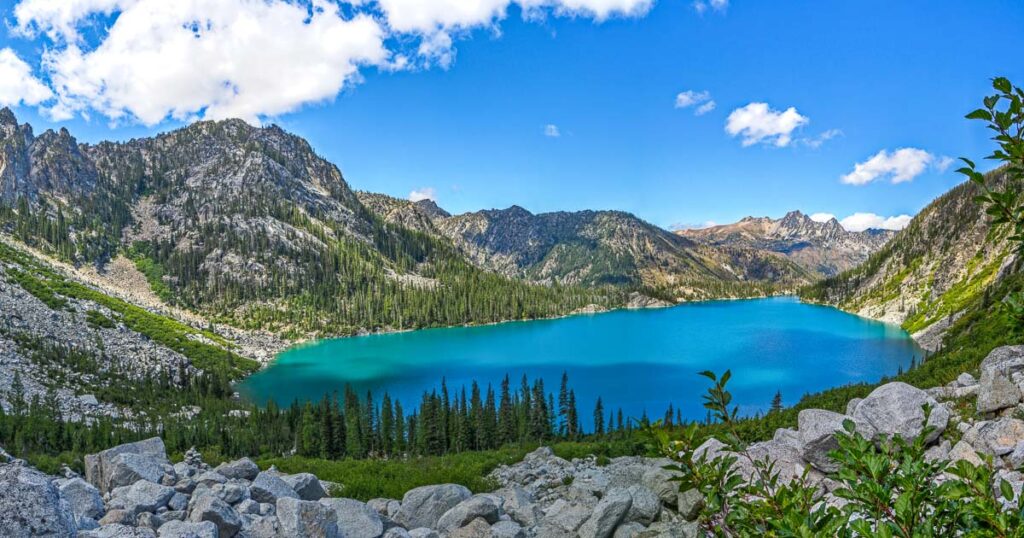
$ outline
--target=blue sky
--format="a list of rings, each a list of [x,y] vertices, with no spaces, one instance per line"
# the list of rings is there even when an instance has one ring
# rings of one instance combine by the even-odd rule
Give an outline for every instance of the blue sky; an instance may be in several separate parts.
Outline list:
[[[991,149],[984,128],[962,118],[979,103],[994,75],[1024,81],[1021,51],[1024,5],[1016,1],[950,2],[716,0],[699,8],[687,1],[607,0],[555,0],[547,3],[480,0],[493,11],[461,13],[465,0],[386,0],[358,7],[315,0],[322,33],[299,24],[277,26],[287,11],[261,13],[261,9],[294,7],[282,0],[188,1],[186,20],[204,21],[193,41],[174,46],[178,25],[162,23],[169,16],[149,0],[66,0],[73,13],[48,11],[42,0],[0,1],[7,24],[0,49],[11,49],[5,67],[32,80],[0,88],[0,103],[13,105],[19,117],[41,129],[66,126],[83,141],[129,138],[169,129],[201,117],[245,116],[251,121],[273,122],[308,139],[318,152],[337,164],[353,187],[407,198],[413,191],[428,193],[453,213],[518,204],[531,210],[625,209],[661,226],[733,221],[747,215],[779,216],[791,209],[845,216],[860,212],[887,217],[913,213],[960,181],[946,157],[981,157]],[[216,37],[236,23],[253,23],[268,39],[235,49]],[[685,108],[676,107],[677,95],[689,91],[706,99]],[[155,47],[160,56],[139,57],[139,40],[152,37]],[[202,42],[217,49],[197,59],[191,48]],[[215,84],[233,84],[237,94],[224,99]],[[696,109],[710,100],[715,108],[700,115]],[[525,21],[521,5],[532,6]]]

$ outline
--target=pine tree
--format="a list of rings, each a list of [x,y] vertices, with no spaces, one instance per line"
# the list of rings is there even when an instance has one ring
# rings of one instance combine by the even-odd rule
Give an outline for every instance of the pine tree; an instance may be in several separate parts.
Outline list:
[[[382,405],[380,417],[380,428],[381,450],[384,456],[389,456],[393,454],[394,430],[394,423],[392,403],[389,394],[385,391],[382,401]]]
[[[783,402],[782,398],[781,391],[777,391],[772,400],[770,408],[770,412],[780,412],[783,408]]]
[[[598,396],[594,411],[594,434],[598,436],[604,436],[604,411],[602,403],[602,399]]]
[[[569,409],[568,378],[567,372],[563,371],[560,385],[558,401],[558,410],[559,426],[558,433],[563,436],[568,435],[569,427],[567,423],[568,419]]]
[[[573,390],[570,389],[568,399],[568,410],[566,418],[568,426],[568,438],[574,440],[578,438],[579,420],[577,412],[575,395]]]
[[[498,417],[499,444],[513,443],[516,439],[516,433],[515,414],[512,399],[510,394],[509,377],[506,373],[501,385],[501,393]]]

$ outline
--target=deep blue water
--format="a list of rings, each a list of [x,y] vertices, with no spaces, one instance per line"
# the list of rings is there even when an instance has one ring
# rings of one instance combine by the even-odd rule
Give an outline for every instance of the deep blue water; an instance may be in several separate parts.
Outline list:
[[[243,394],[261,403],[272,397],[277,403],[289,403],[295,399],[318,399],[349,384],[362,393],[372,389],[377,402],[385,389],[408,410],[418,403],[422,393],[438,387],[443,377],[452,392],[476,379],[484,388],[489,382],[497,390],[504,375],[509,373],[514,389],[522,376],[543,377],[547,391],[556,393],[562,372],[567,371],[585,429],[591,429],[593,404],[601,395],[606,411],[621,408],[628,417],[639,417],[645,410],[653,417],[662,416],[669,403],[681,408],[686,418],[704,418],[701,396],[709,384],[697,372],[731,370],[734,401],[745,414],[766,409],[778,389],[786,405],[795,403],[802,394],[857,381],[873,381],[896,372],[922,353],[906,333],[896,326],[870,321],[832,308],[804,304],[793,298],[691,303],[670,308],[615,312],[485,326],[451,328],[325,340],[285,351],[268,367],[246,380],[240,388]]]

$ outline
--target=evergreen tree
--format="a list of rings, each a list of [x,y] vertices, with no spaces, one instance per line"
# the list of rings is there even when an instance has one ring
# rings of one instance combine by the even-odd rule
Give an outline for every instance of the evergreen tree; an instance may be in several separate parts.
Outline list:
[[[596,403],[594,411],[594,434],[598,436],[604,436],[604,411],[601,397],[598,397]]]
[[[770,408],[770,412],[777,412],[783,410],[783,402],[782,398],[781,391],[777,391],[774,396],[772,400]]]

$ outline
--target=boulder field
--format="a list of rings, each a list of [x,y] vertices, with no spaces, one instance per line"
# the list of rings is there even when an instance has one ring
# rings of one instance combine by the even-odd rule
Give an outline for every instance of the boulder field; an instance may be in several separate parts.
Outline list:
[[[0,465],[0,536],[78,536],[84,538],[301,538],[305,537],[374,538],[619,538],[698,537],[695,519],[701,508],[702,497],[695,490],[680,492],[665,459],[621,457],[600,465],[594,457],[567,461],[545,446],[527,455],[522,462],[495,469],[491,475],[500,489],[476,494],[457,484],[426,485],[408,491],[402,499],[373,499],[367,502],[344,498],[344,485],[325,483],[309,472],[290,475],[259,467],[246,458],[211,467],[194,449],[181,462],[172,464],[159,437],[110,448],[85,458],[85,476],[50,477],[15,459]],[[1017,492],[1024,484],[1024,420],[1015,417],[1024,411],[1024,345],[996,348],[980,365],[980,379],[966,373],[947,385],[923,390],[897,381],[880,386],[866,397],[849,401],[845,413],[811,409],[800,411],[796,429],[777,429],[773,439],[748,445],[745,456],[736,459],[742,473],[751,473],[750,459],[771,459],[783,482],[807,473],[821,488],[826,502],[838,501],[829,493],[839,485],[828,475],[837,469],[827,453],[837,447],[835,435],[848,419],[863,436],[877,440],[898,435],[908,439],[920,434],[925,423],[934,428],[928,436],[928,459],[981,461],[981,455],[991,456],[998,469],[997,479],[1006,479]],[[726,453],[726,445],[710,438],[693,455],[710,457]],[[964,410],[967,399],[973,402],[973,412]]]

